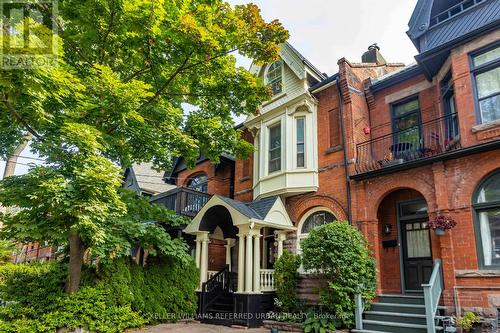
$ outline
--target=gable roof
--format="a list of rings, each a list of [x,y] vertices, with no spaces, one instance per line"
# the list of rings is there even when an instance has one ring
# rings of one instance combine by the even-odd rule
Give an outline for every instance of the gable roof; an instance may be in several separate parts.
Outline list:
[[[246,203],[245,203],[225,197],[220,196],[220,200],[221,199],[244,215],[250,218],[261,219],[261,220],[265,218],[272,207],[276,201],[277,196],[270,197],[263,199]]]
[[[311,75],[315,80],[320,81],[325,80],[328,76],[327,74],[323,73],[301,54],[298,50],[293,47],[290,43],[286,42],[280,46],[281,50],[280,54],[280,58],[285,62],[292,71],[298,78],[302,79],[306,78],[307,74]],[[259,74],[264,65],[259,65],[252,63],[249,71],[255,75]]]
[[[142,163],[140,164],[135,164],[125,172],[130,174],[132,178],[136,185],[135,187],[141,191],[147,192],[152,194],[156,194],[165,192],[175,188],[175,186],[167,183],[163,179],[163,172],[160,172],[153,169],[153,163]]]

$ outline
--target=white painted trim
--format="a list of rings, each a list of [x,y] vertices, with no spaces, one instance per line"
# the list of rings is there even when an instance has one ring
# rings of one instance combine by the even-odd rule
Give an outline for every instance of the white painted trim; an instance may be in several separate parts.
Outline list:
[[[336,80],[333,81],[318,88],[312,91],[311,90],[311,94],[315,94],[320,92],[336,84]]]

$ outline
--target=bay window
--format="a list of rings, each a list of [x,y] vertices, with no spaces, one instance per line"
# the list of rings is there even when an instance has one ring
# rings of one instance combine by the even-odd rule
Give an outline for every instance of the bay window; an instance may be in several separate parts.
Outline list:
[[[269,159],[268,172],[270,173],[281,170],[281,123],[279,123],[269,128]]]

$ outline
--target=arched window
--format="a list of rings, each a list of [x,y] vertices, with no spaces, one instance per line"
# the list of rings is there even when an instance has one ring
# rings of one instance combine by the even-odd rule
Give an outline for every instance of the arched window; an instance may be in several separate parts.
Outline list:
[[[500,269],[500,172],[497,172],[490,176],[481,183],[477,189],[473,199],[473,206],[475,214],[475,228],[479,263],[481,268],[495,268]]]
[[[197,191],[207,193],[208,191],[208,177],[206,174],[202,173],[194,176],[189,179],[187,183],[187,187]]]
[[[266,83],[271,86],[273,95],[276,95],[282,92],[282,62],[280,61],[276,61],[267,68],[266,79]]]
[[[301,240],[307,237],[310,232],[315,228],[322,225],[330,223],[336,220],[336,218],[328,209],[324,208],[317,208],[312,210],[305,215],[302,220],[299,224],[298,233],[298,242],[297,246],[300,253],[300,244]]]

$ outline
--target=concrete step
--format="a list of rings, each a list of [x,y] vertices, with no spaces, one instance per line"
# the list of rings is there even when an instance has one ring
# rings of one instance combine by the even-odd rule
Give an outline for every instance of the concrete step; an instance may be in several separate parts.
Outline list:
[[[425,301],[423,295],[410,295],[390,294],[380,294],[379,296],[378,294],[379,302],[386,303],[412,304],[419,304],[423,305]]]
[[[417,314],[425,314],[425,305],[417,304],[411,304],[391,303],[387,303],[379,302],[371,305],[369,311],[384,312],[402,313]]]
[[[363,328],[367,330],[384,332],[397,333],[405,332],[406,333],[426,333],[427,329],[426,325],[406,323],[394,322],[371,320],[363,319]],[[442,327],[436,327],[436,331],[438,332],[442,331]]]
[[[371,320],[389,322],[407,323],[414,324],[426,325],[426,316],[423,314],[399,313],[392,312],[374,311],[365,311],[364,319]]]

